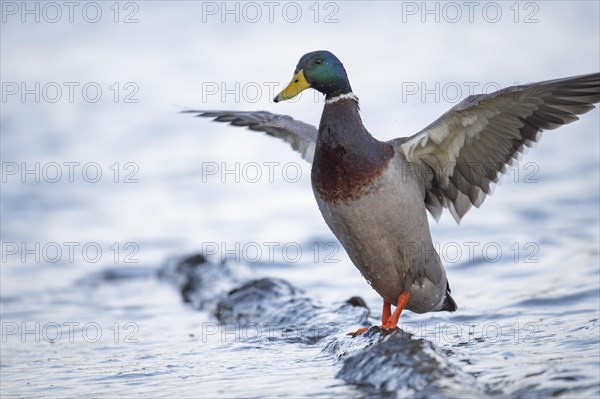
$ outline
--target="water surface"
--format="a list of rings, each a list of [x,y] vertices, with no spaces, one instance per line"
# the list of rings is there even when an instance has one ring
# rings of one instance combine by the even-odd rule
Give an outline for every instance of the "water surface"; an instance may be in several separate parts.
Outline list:
[[[266,109],[317,124],[323,100],[308,94],[296,102],[273,105],[271,92],[287,82],[299,57],[307,51],[326,47],[342,58],[360,102],[364,124],[381,140],[415,133],[469,93],[512,85],[600,70],[598,3],[590,2],[519,3],[519,14],[507,3],[498,3],[502,16],[494,22],[479,14],[453,22],[452,10],[439,7],[438,20],[407,7],[422,4],[389,2],[315,3],[320,11],[315,23],[314,4],[297,3],[302,11],[297,23],[282,14],[252,22],[252,14],[222,17],[218,2],[121,2],[117,23],[110,5],[102,3],[102,18],[93,24],[75,12],[73,23],[64,17],[56,23],[35,19],[5,12],[1,32],[3,98],[0,122],[2,144],[0,309],[2,318],[1,391],[7,397],[185,396],[189,397],[340,396],[360,397],[374,394],[336,377],[343,365],[319,344],[247,339],[239,325],[221,328],[213,314],[185,303],[174,286],[155,277],[167,257],[204,251],[215,264],[224,260],[243,276],[281,278],[301,289],[316,304],[332,310],[352,296],[362,296],[377,318],[381,305],[378,296],[363,280],[321,218],[310,189],[310,167],[283,143],[242,130],[176,114],[180,107],[253,110]],[[431,228],[459,307],[458,312],[420,315],[405,312],[401,328],[439,348],[459,372],[474,378],[487,395],[534,397],[591,397],[600,395],[599,362],[599,112],[594,110],[572,125],[545,134],[541,142],[513,166],[481,210],[472,210],[458,227],[448,214]],[[39,82],[39,95],[6,94],[16,85],[34,89]],[[103,91],[96,103],[80,90],[86,85]],[[54,102],[55,82],[63,94]],[[68,86],[76,88],[70,102]]]

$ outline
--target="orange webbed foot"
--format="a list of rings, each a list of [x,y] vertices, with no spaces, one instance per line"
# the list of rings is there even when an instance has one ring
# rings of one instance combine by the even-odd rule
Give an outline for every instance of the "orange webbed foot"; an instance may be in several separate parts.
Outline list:
[[[362,327],[355,331],[347,333],[346,335],[350,336],[355,337],[367,331],[371,327]]]
[[[384,300],[382,315],[382,323],[379,327],[382,333],[386,334],[397,328],[397,327],[402,310],[404,309],[410,297],[410,292],[402,292],[398,299],[396,308],[393,314],[391,314],[391,304]],[[364,327],[352,332],[348,333],[349,336],[355,337],[369,330],[370,327]]]

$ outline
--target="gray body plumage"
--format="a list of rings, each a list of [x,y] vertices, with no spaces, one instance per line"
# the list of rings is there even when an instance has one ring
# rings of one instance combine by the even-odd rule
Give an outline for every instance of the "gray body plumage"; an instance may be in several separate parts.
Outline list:
[[[389,303],[395,303],[402,292],[409,291],[411,296],[406,309],[419,313],[423,313],[442,309],[446,295],[447,283],[445,271],[433,245],[423,201],[424,195],[423,186],[414,174],[406,174],[403,156],[397,152],[383,173],[375,179],[360,197],[343,202],[327,202],[315,193],[318,206],[327,224],[345,248],[351,260],[372,287]],[[403,181],[403,185],[395,184],[399,181]]]
[[[326,102],[321,118],[311,176],[313,189],[320,210],[327,224],[346,250],[351,260],[370,284],[387,302],[395,304],[400,294],[408,291],[411,295],[405,308],[419,313],[441,310],[446,300],[448,283],[440,259],[433,246],[424,204],[425,190],[422,180],[407,167],[407,162],[400,148],[377,140],[364,128],[359,112],[358,101],[354,96]]]

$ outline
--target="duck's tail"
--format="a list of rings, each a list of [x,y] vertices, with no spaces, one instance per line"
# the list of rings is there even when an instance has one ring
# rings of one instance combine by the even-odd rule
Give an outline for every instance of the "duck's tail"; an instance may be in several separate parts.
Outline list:
[[[440,310],[441,311],[446,311],[453,312],[457,310],[457,306],[455,301],[454,300],[451,295],[451,290],[449,284],[450,283],[447,283],[447,287],[446,294],[443,304]]]

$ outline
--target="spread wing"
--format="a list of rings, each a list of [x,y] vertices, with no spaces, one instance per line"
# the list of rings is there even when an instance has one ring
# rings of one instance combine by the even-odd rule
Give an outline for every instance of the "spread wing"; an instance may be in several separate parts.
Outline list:
[[[554,129],[578,119],[577,115],[590,111],[594,108],[593,104],[600,101],[600,72],[576,77],[548,81],[526,85],[509,87],[491,94],[470,96],[455,106],[425,129],[411,137],[395,139],[391,142],[421,174],[426,188],[425,204],[428,210],[438,220],[444,208],[448,208],[457,223],[473,205],[479,207],[507,167],[523,151],[525,146],[529,147],[539,139],[539,132],[546,129]]]
[[[281,139],[289,143],[293,149],[299,152],[306,161],[312,163],[318,131],[316,127],[294,119],[291,116],[275,114],[264,111],[249,112],[229,111],[210,111],[186,110],[182,113],[191,113],[198,117],[214,118],[213,120],[219,122],[227,122],[234,126],[238,126],[247,127],[251,130],[264,132],[270,135]]]

